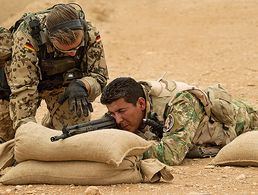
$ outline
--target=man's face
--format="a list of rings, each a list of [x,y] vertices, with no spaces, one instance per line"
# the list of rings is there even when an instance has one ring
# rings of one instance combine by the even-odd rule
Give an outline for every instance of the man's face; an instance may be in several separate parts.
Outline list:
[[[146,105],[145,100],[144,98],[140,97],[137,101],[136,105],[134,105],[125,101],[123,97],[111,103],[106,105],[108,110],[113,117],[115,118],[116,122],[121,129],[131,132],[135,133],[139,128],[142,123],[142,120],[144,116],[145,112]]]

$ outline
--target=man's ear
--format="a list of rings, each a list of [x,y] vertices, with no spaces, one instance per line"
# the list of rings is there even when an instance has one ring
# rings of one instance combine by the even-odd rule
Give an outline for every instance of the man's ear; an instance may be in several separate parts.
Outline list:
[[[139,97],[138,102],[141,109],[141,110],[145,110],[146,108],[146,101],[143,97]]]

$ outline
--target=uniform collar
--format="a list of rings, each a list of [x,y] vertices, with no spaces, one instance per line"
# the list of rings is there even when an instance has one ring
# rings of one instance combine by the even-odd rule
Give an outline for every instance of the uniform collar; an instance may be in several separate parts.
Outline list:
[[[141,84],[142,87],[144,92],[146,103],[145,118],[149,117],[148,116],[148,112],[149,114],[152,110],[153,109],[151,96],[150,95],[150,86],[146,83],[142,81],[140,81],[139,84]],[[139,131],[144,132],[146,132],[148,128],[149,127],[145,126],[140,129],[139,130]]]

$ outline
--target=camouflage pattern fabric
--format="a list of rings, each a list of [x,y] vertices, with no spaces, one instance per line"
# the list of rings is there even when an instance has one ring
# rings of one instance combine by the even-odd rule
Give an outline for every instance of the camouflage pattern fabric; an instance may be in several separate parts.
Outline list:
[[[0,140],[7,141],[13,138],[15,133],[15,132],[12,126],[12,122],[10,118],[9,111],[9,102],[5,100],[0,100]]]
[[[14,131],[12,126],[12,122],[10,118],[9,109],[9,101],[4,100],[0,99],[0,143],[4,141],[7,141],[13,138],[14,136]],[[7,61],[11,55],[12,38],[11,34],[6,28],[0,27],[0,69],[2,66],[3,70],[5,66],[7,62]],[[3,83],[1,83],[0,86],[1,88],[3,84]],[[2,91],[0,91],[0,93],[5,93]],[[3,78],[1,78],[0,81],[1,82]]]
[[[197,99],[193,95],[186,91],[184,92],[179,92],[176,97],[173,101],[173,105],[170,109],[169,113],[164,123],[167,129],[167,133],[163,133],[163,137],[161,140],[157,140],[155,146],[153,146],[152,150],[148,151],[150,153],[144,155],[151,156],[157,158],[162,162],[169,165],[177,165],[181,163],[185,157],[187,153],[192,146],[192,140],[194,136],[195,131],[200,123],[202,118],[205,114],[203,107]],[[154,108],[156,106],[153,104]]]
[[[3,66],[4,66],[5,62],[11,55],[12,38],[11,34],[6,28],[0,27],[0,67]]]
[[[151,95],[147,89],[148,87],[144,86],[149,107],[147,107],[147,116],[149,112],[154,112],[158,114],[159,120],[163,122],[166,130],[163,134],[163,138],[160,140],[150,132],[149,127],[146,127],[138,132],[138,135],[149,140],[155,140],[155,145],[150,150],[145,153],[144,158],[149,158],[153,157],[157,158],[162,162],[169,165],[177,165],[181,163],[190,149],[196,145],[205,146],[208,144],[221,147],[233,140],[238,135],[247,131],[258,129],[258,110],[251,106],[241,101],[233,100],[233,104],[235,109],[235,119],[234,126],[227,128],[225,128],[222,123],[211,121],[205,112],[204,107],[196,97],[187,90],[180,91],[175,86],[174,90],[177,90],[176,95],[172,95],[170,101],[168,101],[168,96],[160,96]]]
[[[236,125],[235,130],[237,135],[239,135],[245,132],[252,130],[258,130],[258,109],[250,104],[240,100],[233,100],[233,104],[235,108],[237,114],[236,115]]]
[[[90,120],[81,115],[81,120],[74,117],[71,112],[67,111],[66,106],[60,106],[56,111],[52,111],[53,107],[59,107],[54,105],[53,101],[56,101],[58,96],[63,92],[63,89],[57,90],[53,89],[53,90],[39,92],[37,88],[38,84],[41,82],[42,76],[42,72],[38,64],[37,52],[39,49],[35,40],[31,36],[28,21],[23,21],[13,35],[12,59],[12,63],[6,67],[7,80],[12,92],[10,100],[10,115],[13,122],[14,130],[23,123],[30,121],[35,121],[35,114],[42,98],[46,100],[47,106],[53,118],[53,122],[54,128],[60,129],[62,125],[73,124],[80,120],[84,121]],[[108,78],[108,74],[103,47],[98,31],[88,22],[88,27],[87,32],[89,36],[87,46],[86,53],[84,54],[83,61],[85,65],[84,76],[81,80],[89,87],[89,100],[92,101],[101,93],[102,89],[106,84]],[[54,57],[60,57],[67,55],[57,51],[50,42],[46,42],[48,52],[54,52]],[[46,17],[46,13],[40,14],[38,16],[42,23]],[[47,40],[47,33],[45,39]]]
[[[50,91],[45,91],[39,95],[41,96],[40,97],[46,101],[47,107],[49,111],[49,118],[52,120],[49,120],[46,126],[46,123],[42,123],[43,125],[48,127],[51,128],[60,130],[65,126],[75,125],[79,123],[86,122],[90,120],[90,115],[87,117],[78,117],[76,114],[69,111],[68,101],[64,102],[61,106],[58,102],[59,95],[63,93],[64,89],[65,88],[60,88],[62,89],[57,89]]]

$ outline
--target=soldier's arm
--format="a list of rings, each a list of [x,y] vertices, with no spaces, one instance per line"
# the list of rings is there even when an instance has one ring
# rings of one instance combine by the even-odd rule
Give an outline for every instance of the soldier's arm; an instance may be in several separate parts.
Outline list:
[[[105,58],[103,45],[101,39],[99,32],[89,23],[88,22],[89,34],[89,39],[87,48],[87,52],[84,57],[86,60],[88,65],[87,70],[88,68],[88,76],[84,77],[81,79],[85,84],[89,92],[89,100],[92,101],[99,95],[106,84],[107,82],[108,76],[108,72]]]
[[[169,165],[177,165],[181,163],[192,145],[191,142],[194,136],[196,130],[204,113],[202,106],[197,99],[188,92],[183,92],[178,94],[178,96],[173,100],[173,105],[170,109],[168,116],[165,122],[165,126],[168,130],[168,132],[163,134],[163,138],[153,146],[152,151],[152,155],[157,158],[162,162]]]
[[[39,102],[38,97],[37,87],[39,80],[38,69],[36,65],[37,63],[37,57],[36,52],[32,44],[28,34],[18,30],[13,36],[14,40],[14,44],[12,50],[12,61],[9,67],[7,67],[7,77],[8,83],[11,89],[10,108],[10,116],[14,123],[14,127],[15,129],[23,123],[30,121],[35,121],[35,116],[37,108]]]

